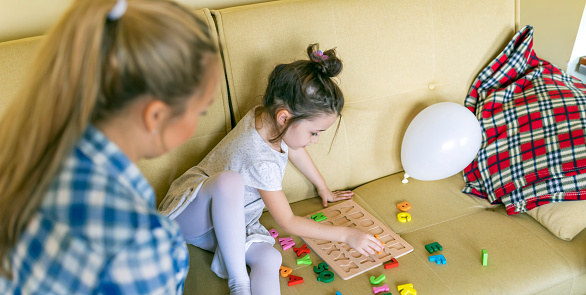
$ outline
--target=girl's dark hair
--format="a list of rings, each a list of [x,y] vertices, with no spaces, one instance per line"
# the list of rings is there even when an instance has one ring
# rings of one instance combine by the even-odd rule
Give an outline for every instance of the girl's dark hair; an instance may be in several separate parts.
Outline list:
[[[291,125],[302,120],[311,119],[324,114],[335,114],[341,117],[341,113],[344,103],[344,97],[339,87],[333,80],[342,70],[342,61],[337,57],[335,48],[327,50],[323,52],[319,51],[319,44],[308,45],[307,52],[309,60],[300,60],[287,64],[278,64],[269,76],[268,85],[263,100],[262,110],[268,114],[272,119],[273,128],[277,135],[269,140],[273,142],[280,141]],[[287,110],[291,116],[282,130],[278,127],[276,115],[281,110]],[[339,127],[340,122],[337,123],[336,134]]]

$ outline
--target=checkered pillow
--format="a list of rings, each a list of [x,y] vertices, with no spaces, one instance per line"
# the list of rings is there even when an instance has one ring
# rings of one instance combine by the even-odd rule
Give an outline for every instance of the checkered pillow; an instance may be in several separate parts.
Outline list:
[[[477,157],[464,171],[465,187],[462,192],[488,199],[492,203],[503,203],[506,207],[508,214],[517,214],[551,202],[586,199],[586,150],[584,129],[586,128],[586,85],[544,60],[538,58],[533,50],[533,27],[527,26],[516,34],[500,55],[487,67],[482,71],[475,81],[465,101],[465,106],[475,113],[484,131],[482,145]]]

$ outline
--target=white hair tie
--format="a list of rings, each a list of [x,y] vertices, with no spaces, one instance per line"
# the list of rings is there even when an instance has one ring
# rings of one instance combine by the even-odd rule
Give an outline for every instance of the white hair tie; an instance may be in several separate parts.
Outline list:
[[[107,18],[112,21],[115,21],[121,18],[124,14],[127,8],[127,4],[126,0],[118,0],[117,2],[109,13],[108,12]]]

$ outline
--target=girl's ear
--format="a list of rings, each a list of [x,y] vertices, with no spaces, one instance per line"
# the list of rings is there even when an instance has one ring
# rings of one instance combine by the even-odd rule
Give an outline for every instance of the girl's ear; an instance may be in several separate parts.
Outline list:
[[[155,99],[147,103],[144,109],[142,116],[143,122],[147,132],[153,134],[157,134],[161,129],[163,125],[171,110],[164,102]]]
[[[277,114],[276,118],[279,125],[284,126],[286,125],[288,121],[291,117],[291,113],[287,110],[283,109],[277,112]]]

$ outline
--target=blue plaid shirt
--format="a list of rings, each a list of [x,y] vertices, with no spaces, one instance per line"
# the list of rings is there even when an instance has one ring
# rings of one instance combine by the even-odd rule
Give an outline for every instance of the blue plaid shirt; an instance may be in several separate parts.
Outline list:
[[[188,268],[188,252],[177,225],[166,217],[158,214],[154,207],[155,197],[152,188],[136,166],[124,155],[120,149],[95,128],[89,126],[71,154],[67,157],[45,196],[43,202],[22,234],[10,256],[13,276],[12,281],[0,276],[0,294],[181,294]]]

